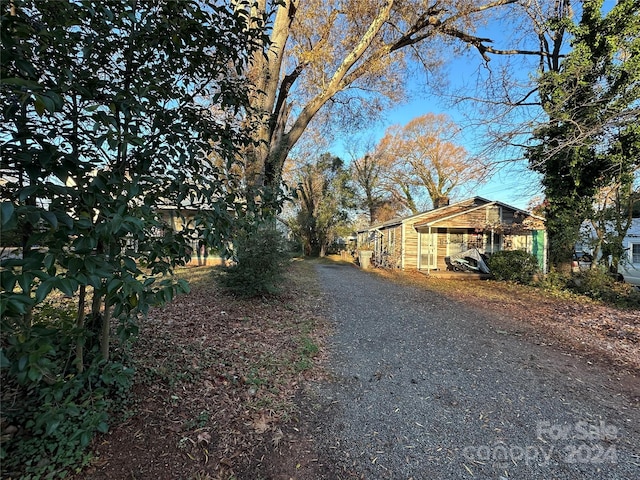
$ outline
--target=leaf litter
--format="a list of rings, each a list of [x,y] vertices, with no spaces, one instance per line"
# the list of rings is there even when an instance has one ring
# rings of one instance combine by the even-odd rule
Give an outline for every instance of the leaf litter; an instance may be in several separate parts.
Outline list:
[[[321,296],[312,265],[307,262],[295,261],[291,265],[286,286],[281,295],[250,299],[237,298],[217,287],[212,267],[189,268],[179,272],[192,286],[190,293],[180,296],[163,308],[153,309],[140,326],[139,338],[133,350],[136,372],[133,401],[124,419],[94,442],[94,462],[76,478],[99,479],[126,478],[162,480],[180,478],[216,479],[249,478],[267,451],[285,447],[287,443],[282,427],[298,414],[294,399],[304,383],[322,375],[323,348],[308,349],[309,341],[321,347],[326,326],[320,314]]]
[[[161,480],[179,478],[215,479],[250,478],[274,472],[274,478],[313,478],[307,473],[321,467],[313,446],[313,432],[301,422],[297,402],[306,384],[328,378],[322,367],[325,359],[324,339],[328,333],[328,322],[322,318],[322,296],[310,262],[293,262],[284,293],[276,298],[240,299],[221,291],[212,280],[211,269],[200,267],[182,271],[192,284],[192,291],[162,309],[153,310],[141,327],[140,339],[136,347],[137,381],[134,392],[135,404],[127,418],[95,442],[95,462],[77,478],[103,479],[128,478]],[[416,272],[375,271],[389,279],[428,289],[506,320],[496,333],[500,335],[528,336],[541,345],[562,344],[571,351],[628,369],[634,375],[640,371],[640,312],[616,309],[584,298],[553,298],[533,288],[499,282],[466,282],[463,289],[457,280],[432,279]],[[310,368],[304,357],[304,342],[310,339],[319,346]]]

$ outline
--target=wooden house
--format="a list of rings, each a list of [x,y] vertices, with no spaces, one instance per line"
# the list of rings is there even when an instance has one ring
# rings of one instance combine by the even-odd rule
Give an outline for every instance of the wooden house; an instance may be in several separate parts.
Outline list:
[[[541,269],[546,272],[546,234],[543,219],[522,210],[497,201],[493,201],[480,197],[475,197],[411,216],[395,219],[358,231],[358,249],[372,249],[376,260],[384,259],[384,265],[410,270],[430,271],[435,270],[446,270],[446,257],[474,248],[487,255],[500,250],[524,250],[535,255],[538,259]]]
[[[178,207],[168,204],[162,204],[156,207],[156,211],[160,220],[169,228],[175,232],[179,232],[186,229],[191,229],[195,228],[197,216],[199,212],[208,208],[208,205],[186,204]],[[193,237],[189,241],[192,254],[189,264],[194,265],[214,265],[223,264],[227,261],[222,259],[217,255],[212,255],[210,247],[203,246],[207,249],[206,256],[204,251],[200,248],[203,244],[201,239]],[[160,236],[164,233],[157,230],[156,234]]]

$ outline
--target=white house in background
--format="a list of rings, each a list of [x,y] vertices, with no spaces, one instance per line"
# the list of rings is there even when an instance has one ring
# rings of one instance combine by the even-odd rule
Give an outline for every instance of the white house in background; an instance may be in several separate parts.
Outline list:
[[[622,280],[633,285],[640,287],[640,218],[634,218],[630,227],[623,241],[623,247],[625,250],[625,254],[618,268],[618,273]]]
[[[640,287],[640,218],[634,218],[628,231],[622,242],[624,253],[621,259],[618,269],[619,279],[636,286]],[[581,242],[576,245],[576,252],[582,252],[593,253],[591,248],[592,242],[589,240],[595,240],[596,236],[592,226],[590,224],[584,223],[582,231],[586,241]]]

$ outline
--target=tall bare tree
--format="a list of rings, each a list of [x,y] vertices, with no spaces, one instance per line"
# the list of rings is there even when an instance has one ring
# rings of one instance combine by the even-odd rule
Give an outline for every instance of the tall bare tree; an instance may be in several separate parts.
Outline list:
[[[281,1],[257,0],[253,13],[272,16],[273,24],[266,53],[254,56],[252,69],[248,74],[256,86],[253,105],[256,109],[254,120],[258,122],[256,139],[259,143],[247,158],[253,181],[275,188],[279,185],[283,167],[290,151],[323,108],[358,119],[381,110],[385,105],[403,98],[406,68],[411,57],[429,71],[442,64],[444,44],[455,41],[474,48],[486,59],[489,53],[500,53],[490,46],[491,39],[474,35],[474,27],[495,11],[511,8],[518,0],[489,0],[483,3],[472,0],[447,0],[427,2],[420,0],[395,1],[391,0],[285,0]]]
[[[358,158],[353,158],[351,162],[351,173],[352,179],[359,192],[360,202],[362,209],[366,211],[370,223],[383,222],[395,217],[406,208],[404,203],[388,189],[389,182],[387,166],[379,156],[374,153],[367,153]]]
[[[470,76],[452,87],[448,84],[435,87],[441,95],[450,99],[467,118],[467,127],[482,130],[482,145],[485,149],[485,154],[502,159],[502,164],[510,164],[516,160],[523,160],[522,148],[528,141],[537,125],[545,119],[538,90],[537,77],[548,72],[558,72],[563,60],[570,49],[568,27],[575,16],[574,7],[580,3],[569,0],[529,0],[516,2],[494,19],[493,27],[502,31],[508,47],[501,49],[491,48],[484,55],[485,62]],[[470,56],[470,52],[460,51],[462,55]]]
[[[387,182],[389,191],[397,191],[396,195],[403,195],[407,206],[416,214],[418,209],[415,203],[415,197],[420,194],[420,190],[426,190],[433,206],[437,208],[448,203],[450,197],[457,188],[481,181],[487,172],[487,167],[481,159],[472,156],[461,146],[455,142],[460,130],[446,115],[429,113],[414,119],[404,126],[396,125],[389,128],[377,148],[377,155],[387,167],[386,174],[390,181]]]

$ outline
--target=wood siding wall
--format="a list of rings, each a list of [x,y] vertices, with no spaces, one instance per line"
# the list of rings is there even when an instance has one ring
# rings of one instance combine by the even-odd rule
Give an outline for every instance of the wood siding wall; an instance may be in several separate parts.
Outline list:
[[[414,227],[415,223],[419,223],[423,219],[419,217],[403,224],[404,236],[403,264],[405,270],[416,270],[418,267],[418,255],[419,249],[418,245],[419,239],[418,233]]]
[[[484,229],[489,222],[488,208],[483,208],[462,214],[450,219],[437,222],[437,227],[456,228],[477,228]]]
[[[453,253],[459,252],[461,248],[479,248],[484,254],[485,248],[492,249],[487,240],[487,232],[491,232],[491,224],[496,226],[494,239],[496,243],[495,249],[521,249],[532,252],[531,224],[535,224],[535,219],[529,217],[515,216],[516,210],[501,205],[483,204],[479,207],[468,206],[472,211],[456,214],[465,207],[450,210],[452,218],[447,218],[446,210],[438,216],[438,212],[428,212],[403,220],[400,224],[378,227],[377,235],[383,234],[377,251],[384,251],[394,256],[399,266],[406,270],[417,270],[419,264],[420,242],[419,233],[414,226],[430,218],[433,223],[431,233],[435,235],[437,260],[436,269],[446,270],[445,257]],[[358,244],[362,244],[368,234],[359,233]],[[422,225],[421,232],[426,235],[430,228]],[[464,232],[464,236],[452,237],[449,232],[460,234]],[[501,229],[512,225],[519,226],[511,232],[509,228]],[[391,245],[391,235],[394,241]]]

